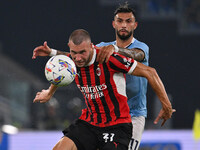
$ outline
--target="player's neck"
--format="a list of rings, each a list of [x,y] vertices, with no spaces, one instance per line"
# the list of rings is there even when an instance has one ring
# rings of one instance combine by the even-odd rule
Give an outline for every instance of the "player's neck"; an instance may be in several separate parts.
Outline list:
[[[118,47],[125,48],[132,43],[133,37],[132,35],[130,38],[126,40],[121,40],[118,36],[116,39],[116,44]]]
[[[85,67],[90,65],[94,63],[96,56],[96,49],[93,47],[90,54],[88,61],[88,62],[85,66]]]

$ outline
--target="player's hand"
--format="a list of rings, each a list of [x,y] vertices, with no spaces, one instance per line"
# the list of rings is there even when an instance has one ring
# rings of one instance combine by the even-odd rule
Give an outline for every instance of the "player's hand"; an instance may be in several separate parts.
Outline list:
[[[172,113],[176,112],[176,110],[171,108],[167,109],[164,109],[162,108],[159,113],[157,117],[154,121],[154,124],[157,124],[159,121],[160,120],[164,119],[163,120],[161,124],[161,126],[163,126],[167,120],[171,118],[172,114]]]
[[[33,51],[33,54],[32,59],[36,59],[37,56],[49,56],[49,55],[51,52],[51,50],[48,46],[46,40],[42,46],[40,46],[36,47]]]
[[[109,58],[113,53],[114,51],[114,47],[111,45],[107,45],[109,46],[99,47],[100,50],[97,56],[97,60],[99,63],[103,63],[104,61],[107,62]]]
[[[42,92],[37,92],[37,93],[33,101],[33,103],[39,102],[42,103],[48,102],[52,96],[52,95],[49,94],[49,89],[45,90],[40,91]]]

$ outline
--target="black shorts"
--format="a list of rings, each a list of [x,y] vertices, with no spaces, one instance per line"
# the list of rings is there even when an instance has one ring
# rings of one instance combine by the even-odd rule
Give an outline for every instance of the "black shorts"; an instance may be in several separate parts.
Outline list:
[[[120,124],[108,127],[104,127],[102,128],[91,125],[90,124],[86,122],[81,120],[77,120],[74,124],[71,124],[68,128],[63,131],[63,134],[73,140],[79,150],[98,150],[96,149],[103,150],[127,150],[132,134],[132,125],[133,124],[129,123]]]

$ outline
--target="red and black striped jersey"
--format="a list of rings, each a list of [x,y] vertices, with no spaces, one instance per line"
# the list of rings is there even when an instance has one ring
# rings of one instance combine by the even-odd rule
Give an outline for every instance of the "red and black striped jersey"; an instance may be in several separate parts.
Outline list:
[[[127,103],[125,73],[132,73],[137,64],[138,63],[131,58],[128,58],[117,53],[112,54],[109,59],[107,63],[100,64],[96,60],[96,56],[99,50],[98,49],[94,49],[93,57],[88,66],[79,68],[77,66],[77,74],[75,80],[78,87],[83,94],[87,108],[83,109],[81,115],[79,119],[83,120],[95,126],[105,127],[122,123],[131,123],[131,117],[129,113],[129,108]]]

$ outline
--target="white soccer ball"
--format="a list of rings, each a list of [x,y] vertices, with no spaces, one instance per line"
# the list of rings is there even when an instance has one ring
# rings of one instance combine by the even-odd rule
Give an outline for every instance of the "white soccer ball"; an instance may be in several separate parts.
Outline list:
[[[75,64],[72,59],[65,55],[58,55],[51,57],[47,62],[45,68],[45,75],[47,80],[51,83],[57,86],[66,86],[70,84],[75,78],[76,74],[76,68]]]

